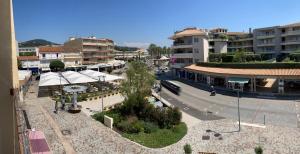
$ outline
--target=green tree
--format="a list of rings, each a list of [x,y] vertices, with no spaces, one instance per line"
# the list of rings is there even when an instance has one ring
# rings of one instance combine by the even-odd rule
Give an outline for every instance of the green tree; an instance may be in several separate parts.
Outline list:
[[[59,60],[53,60],[55,61],[51,61],[50,64],[50,69],[53,71],[57,72],[58,71],[62,71],[64,69],[65,65],[64,63]]]
[[[234,56],[233,58],[233,62],[246,62],[246,55],[244,51],[242,50],[238,51],[237,51]]]
[[[146,64],[142,63],[139,61],[134,61],[129,64],[129,68],[126,72],[127,80],[122,82],[121,85],[121,91],[122,93],[125,97],[124,106],[123,104],[124,112],[127,112],[125,113],[131,112],[128,114],[133,114],[141,111],[145,104],[145,102],[144,98],[149,95],[151,94],[151,89],[154,83],[155,79],[153,75],[149,72],[148,72]]]
[[[18,69],[21,69],[22,68],[22,64],[20,60],[17,60]]]

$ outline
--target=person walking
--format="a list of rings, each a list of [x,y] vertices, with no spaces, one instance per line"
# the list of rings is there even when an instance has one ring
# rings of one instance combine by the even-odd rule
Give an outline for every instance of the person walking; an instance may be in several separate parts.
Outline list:
[[[63,110],[65,110],[65,97],[66,96],[62,95],[61,100],[62,107],[60,108]]]
[[[58,113],[58,103],[59,102],[55,101],[55,111],[54,111],[57,115]]]

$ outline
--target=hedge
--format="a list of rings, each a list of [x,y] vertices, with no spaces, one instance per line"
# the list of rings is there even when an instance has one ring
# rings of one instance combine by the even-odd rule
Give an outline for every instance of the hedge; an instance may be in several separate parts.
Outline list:
[[[283,69],[296,68],[300,68],[300,63],[295,62],[287,63],[266,63],[262,62],[252,63],[214,63],[208,62],[210,63],[202,62],[198,62],[196,65],[198,66],[211,67],[229,68],[241,68],[258,69]]]

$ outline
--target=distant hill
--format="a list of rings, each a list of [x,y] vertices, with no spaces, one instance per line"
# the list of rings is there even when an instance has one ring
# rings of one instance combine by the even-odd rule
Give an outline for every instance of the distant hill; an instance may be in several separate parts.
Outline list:
[[[139,49],[140,48],[134,47],[120,46],[115,46],[114,49],[120,51],[135,51]]]
[[[33,47],[46,46],[55,45],[59,45],[59,44],[52,42],[42,39],[33,39],[35,40],[24,41],[26,42],[21,42],[19,43],[19,47]]]

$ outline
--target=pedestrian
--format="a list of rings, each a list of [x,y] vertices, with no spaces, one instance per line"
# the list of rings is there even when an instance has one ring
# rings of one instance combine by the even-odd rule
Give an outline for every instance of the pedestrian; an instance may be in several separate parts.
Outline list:
[[[66,96],[62,95],[61,100],[62,107],[61,107],[63,111],[65,108],[65,97]]]
[[[58,111],[58,103],[59,102],[55,101],[55,112],[57,115]]]

